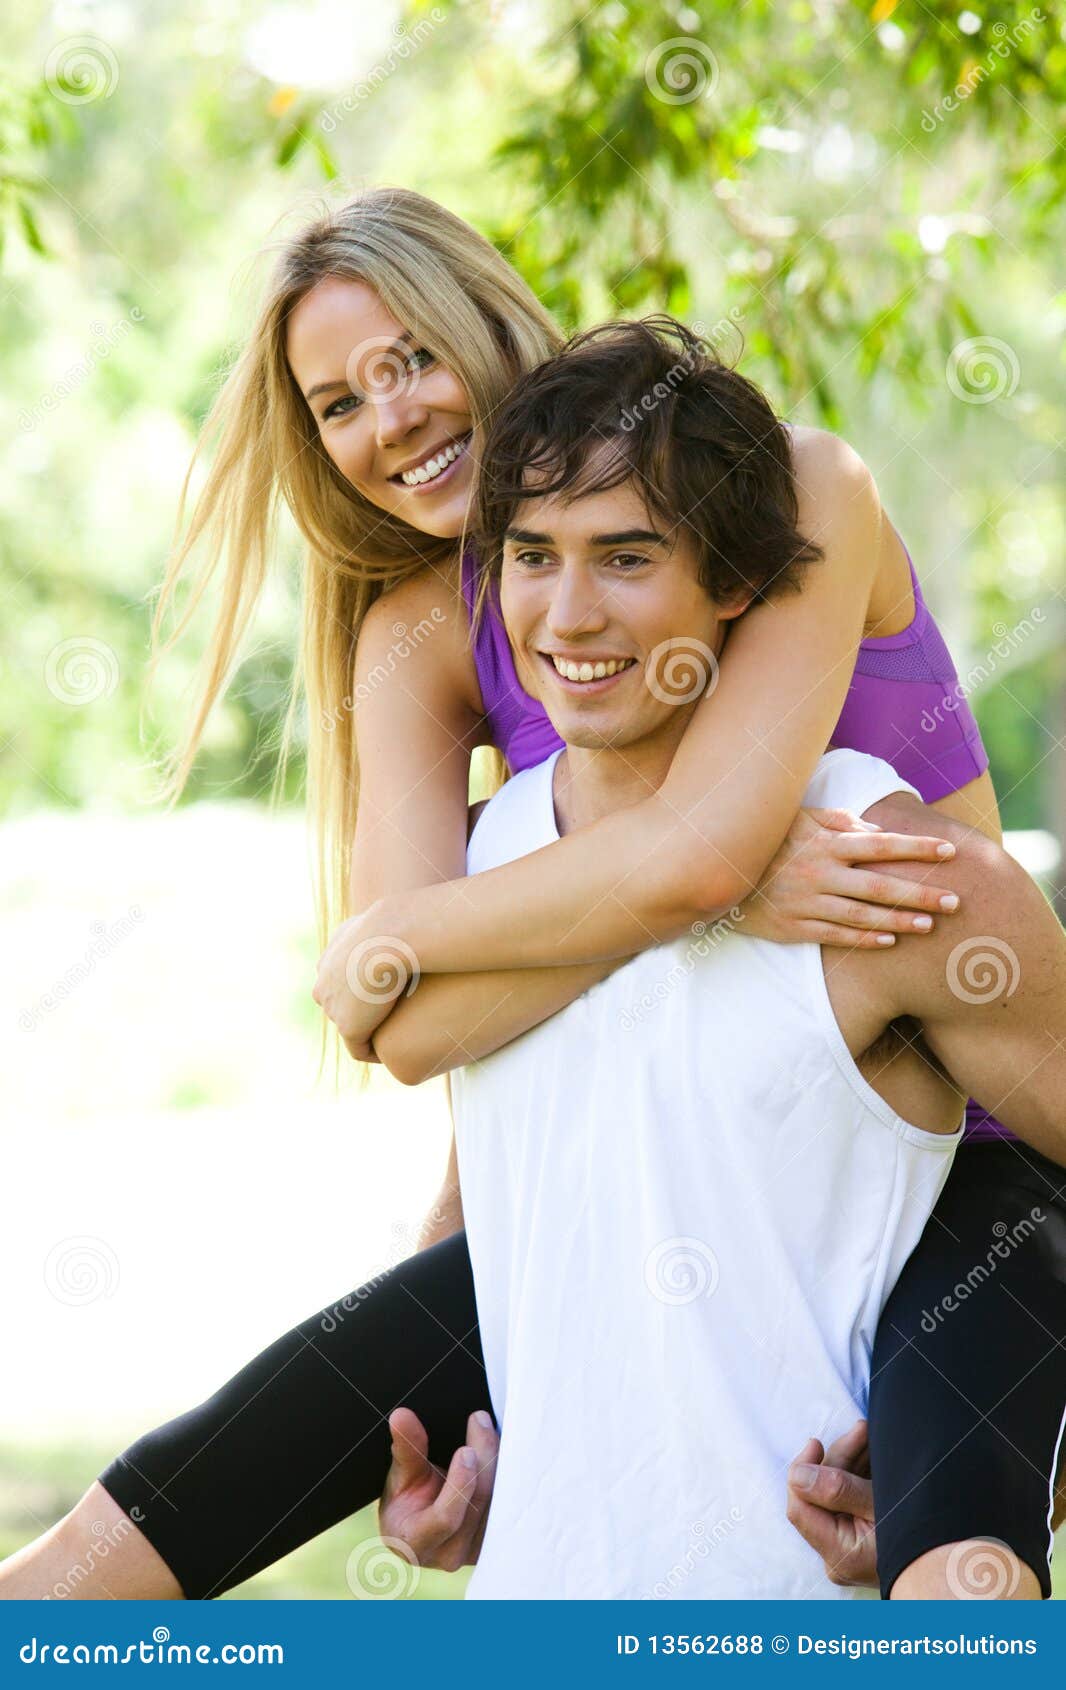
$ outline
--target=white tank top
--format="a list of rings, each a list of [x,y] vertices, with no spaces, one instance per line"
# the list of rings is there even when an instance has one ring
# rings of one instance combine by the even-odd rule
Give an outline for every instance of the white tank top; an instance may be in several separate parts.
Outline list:
[[[785,1518],[787,1465],[812,1434],[829,1443],[866,1411],[871,1350],[879,1313],[937,1198],[961,1134],[933,1134],[903,1120],[868,1084],[848,1051],[826,992],[820,947],[750,939],[727,920],[635,958],[559,1013],[492,1056],[452,1074],[452,1097],[464,1208],[490,1392],[503,1433],[489,1524],[468,1592],[472,1598],[847,1598]],[[512,779],[483,811],[469,844],[468,872],[481,872],[558,839],[551,788],[558,753]],[[863,811],[892,791],[913,790],[882,760],[843,748],[823,756],[803,804]]]

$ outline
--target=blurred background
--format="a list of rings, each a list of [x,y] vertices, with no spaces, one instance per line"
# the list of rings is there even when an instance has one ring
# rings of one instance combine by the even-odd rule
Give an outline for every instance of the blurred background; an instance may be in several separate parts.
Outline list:
[[[783,415],[840,431],[867,460],[940,620],[987,742],[1009,845],[1066,917],[1066,570],[1064,566],[1066,42],[1060,7],[855,4],[842,0],[677,4],[443,0],[431,4],[187,0],[178,11],[115,0],[40,6],[9,19],[0,90],[0,416],[0,842],[3,963],[0,1030],[7,1197],[0,1236],[9,1378],[0,1423],[0,1552],[16,1547],[67,1509],[105,1460],[151,1423],[189,1407],[279,1332],[411,1251],[444,1169],[448,1122],[440,1083],[409,1092],[378,1076],[368,1091],[318,1076],[318,1012],[309,995],[317,959],[299,755],[277,806],[267,804],[298,627],[299,547],[282,520],[269,595],[178,811],[153,806],[152,757],[176,738],[212,609],[209,603],[145,700],[148,623],[197,429],[241,336],[274,243],[346,188],[395,182],[434,196],[495,239],[567,327],[664,308],[690,320],[763,386]],[[350,1596],[349,1560],[375,1527],[368,1511],[245,1586],[240,1594]],[[424,1574],[415,1595],[458,1594],[462,1580]]]

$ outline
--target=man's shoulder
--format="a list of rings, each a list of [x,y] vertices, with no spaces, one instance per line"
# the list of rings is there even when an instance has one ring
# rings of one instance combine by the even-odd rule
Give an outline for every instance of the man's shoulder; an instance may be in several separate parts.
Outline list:
[[[470,807],[468,823],[468,872],[475,872],[534,850],[558,838],[552,804],[551,773],[556,756],[554,752],[539,764],[511,775],[490,798]]]
[[[929,863],[902,860],[883,865],[885,875],[892,879],[933,885],[959,897],[958,910],[936,915],[932,932],[898,936],[894,947],[856,950],[846,953],[847,964],[884,1005],[889,1018],[930,1013],[958,973],[960,955],[979,945],[982,938],[1011,923],[1014,904],[1032,890],[1032,884],[1018,863],[999,845],[978,830],[948,816],[912,794],[900,791],[885,795],[861,813],[885,832],[941,838],[956,846],[954,857]]]
[[[821,757],[804,794],[803,807],[847,810],[860,816],[873,804],[894,792],[917,796],[914,790],[887,761],[874,755],[849,748],[832,748]]]

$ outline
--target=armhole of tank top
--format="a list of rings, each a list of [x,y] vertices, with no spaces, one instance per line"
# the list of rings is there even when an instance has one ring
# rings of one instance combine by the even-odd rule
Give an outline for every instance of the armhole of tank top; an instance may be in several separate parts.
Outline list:
[[[929,620],[929,611],[922,594],[916,569],[905,542],[899,537],[908,565],[910,575],[913,606],[911,618],[903,629],[890,634],[865,636],[860,643],[860,648],[876,650],[897,648],[916,643],[922,638]]]
[[[809,982],[811,995],[828,1044],[839,1069],[850,1088],[877,1118],[899,1138],[918,1147],[938,1151],[954,1148],[961,1140],[965,1126],[965,1102],[957,1129],[950,1133],[940,1133],[926,1129],[898,1114],[865,1078],[850,1051],[835,1015],[825,978],[821,946],[813,944],[809,946]]]

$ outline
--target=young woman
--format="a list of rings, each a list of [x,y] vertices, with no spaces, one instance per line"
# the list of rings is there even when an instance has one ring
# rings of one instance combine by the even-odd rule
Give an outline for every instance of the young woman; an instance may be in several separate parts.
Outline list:
[[[177,637],[212,573],[223,570],[222,604],[189,734],[173,763],[169,792],[180,792],[263,585],[274,497],[285,499],[308,543],[302,669],[309,707],[309,786],[319,826],[323,934],[353,908],[323,956],[316,993],[357,1057],[381,1059],[409,1082],[483,1055],[552,1014],[624,958],[740,901],[747,931],[784,941],[878,944],[941,919],[940,891],[862,868],[905,856],[936,862],[938,842],[884,836],[840,815],[798,812],[813,769],[830,741],[882,754],[946,813],[996,838],[999,824],[985,756],[969,710],[942,708],[956,678],[902,542],[882,510],[872,477],[848,446],[821,431],[778,426],[776,457],[751,430],[748,383],[723,381],[721,483],[706,495],[757,523],[771,506],[780,531],[815,559],[798,594],[757,604],[732,626],[717,681],[700,703],[664,787],[641,804],[503,869],[463,881],[471,750],[492,743],[513,770],[537,761],[554,746],[540,708],[520,691],[490,602],[471,637],[477,565],[462,543],[480,439],[513,381],[561,345],[561,333],[507,262],[467,225],[415,193],[382,189],[362,195],[288,244],[244,356],[228,379],[207,431],[219,440],[205,488],[164,584],[157,629],[197,543],[208,555]],[[47,1595],[103,1528],[120,1541],[77,1594],[216,1596],[380,1494],[389,1464],[388,1412],[401,1401],[427,1424],[433,1460],[487,1448],[492,1430],[467,1415],[488,1404],[465,1241],[456,1231],[364,1292],[314,1316],[255,1360],[205,1404],[142,1439],[112,1465],[66,1520],[9,1564],[4,1595]],[[1062,1417],[1061,1368],[1037,1390],[1008,1379],[1041,1436]],[[399,1014],[379,972],[391,955],[424,977]],[[906,1405],[935,1462],[955,1441],[951,1426],[927,1427],[919,1394]],[[999,1162],[976,1184],[993,1204],[1013,1170]],[[487,1488],[470,1477],[461,1495],[483,1505]],[[439,1235],[459,1224],[455,1203],[439,1218]],[[918,724],[929,705],[940,704],[929,735]]]

